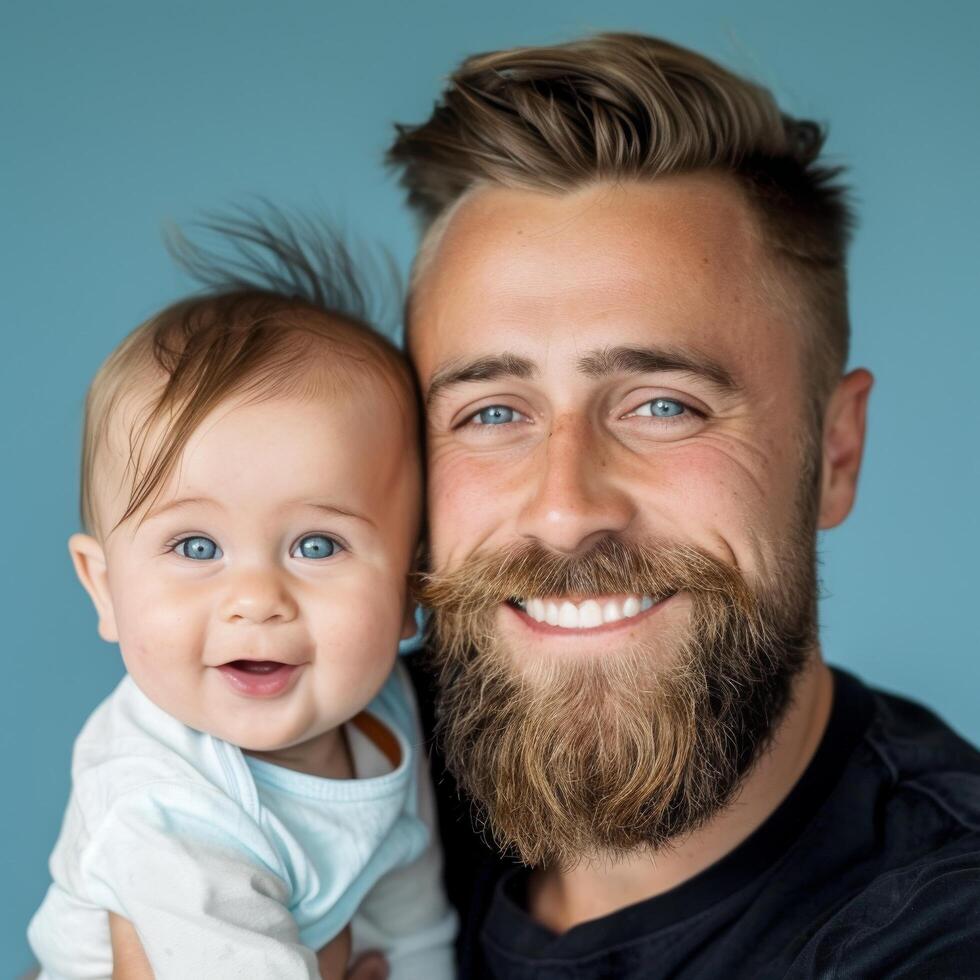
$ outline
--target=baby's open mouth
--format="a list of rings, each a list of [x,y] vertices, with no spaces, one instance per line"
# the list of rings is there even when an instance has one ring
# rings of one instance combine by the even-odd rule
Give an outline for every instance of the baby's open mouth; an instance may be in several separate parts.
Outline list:
[[[240,659],[225,665],[245,672],[257,674],[269,674],[287,665],[279,662],[271,661],[263,661]]]
[[[285,691],[301,666],[272,661],[240,659],[219,666],[218,670],[236,693],[251,697],[272,697]]]

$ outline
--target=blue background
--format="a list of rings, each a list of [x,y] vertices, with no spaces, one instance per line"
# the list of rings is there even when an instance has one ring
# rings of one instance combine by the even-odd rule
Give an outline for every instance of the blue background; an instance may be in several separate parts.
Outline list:
[[[788,111],[831,123],[830,154],[850,166],[862,220],[852,256],[854,362],[876,371],[869,443],[859,502],[847,525],[822,537],[823,637],[827,656],[877,684],[921,698],[973,740],[980,742],[978,590],[978,324],[977,197],[980,6],[971,2],[813,2],[606,1],[380,2],[8,3],[0,19],[0,134],[3,476],[0,497],[4,514],[2,752],[8,769],[2,814],[4,914],[0,916],[0,976],[11,976],[30,962],[23,929],[47,886],[46,864],[67,797],[70,747],[82,721],[120,676],[118,652],[97,639],[94,614],[72,573],[64,542],[75,528],[80,409],[87,382],[111,347],[138,322],[186,289],[161,246],[161,225],[260,194],[286,205],[327,210],[360,234],[386,242],[405,266],[413,250],[413,228],[381,160],[394,120],[417,121],[426,114],[445,74],[466,53],[518,44],[552,42],[597,29],[640,29],[695,47],[771,87]]]

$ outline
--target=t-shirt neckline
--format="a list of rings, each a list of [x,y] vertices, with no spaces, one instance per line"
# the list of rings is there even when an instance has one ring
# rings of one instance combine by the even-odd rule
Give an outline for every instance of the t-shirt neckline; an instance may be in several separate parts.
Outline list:
[[[750,884],[786,852],[838,783],[849,761],[851,753],[872,720],[873,700],[869,691],[856,677],[838,668],[831,668],[834,680],[833,704],[826,729],[812,760],[785,799],[761,825],[735,849],[698,874],[670,890],[600,918],[580,924],[560,936],[534,921],[523,908],[528,872],[523,867],[507,872],[498,882],[483,930],[494,943],[512,951],[561,947],[562,956],[584,955],[666,928],[714,907]]]
[[[412,760],[411,749],[405,736],[394,726],[388,725],[375,714],[366,710],[362,714],[371,719],[372,724],[385,732],[397,747],[399,759],[398,765],[381,774],[365,776],[359,775],[349,779],[332,779],[290,769],[250,755],[237,749],[253,779],[278,792],[319,800],[348,801],[356,802],[375,799],[400,792],[409,777]],[[352,739],[351,750],[355,757],[355,772],[359,771],[356,749]]]

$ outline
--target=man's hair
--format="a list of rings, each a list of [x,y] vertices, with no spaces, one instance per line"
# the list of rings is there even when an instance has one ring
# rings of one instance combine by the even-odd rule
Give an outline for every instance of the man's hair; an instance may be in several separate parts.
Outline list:
[[[132,331],[106,359],[89,387],[85,404],[81,474],[81,516],[85,530],[102,537],[112,529],[101,526],[93,478],[105,455],[113,417],[133,400],[134,419],[127,419],[126,471],[130,499],[116,527],[155,497],[174,470],[191,435],[209,413],[231,397],[262,398],[316,393],[325,375],[337,383],[363,381],[365,373],[377,375],[404,400],[413,427],[417,399],[414,379],[401,351],[367,323],[377,311],[347,246],[327,225],[313,221],[297,222],[270,208],[265,218],[247,211],[204,224],[231,246],[231,255],[206,250],[175,232],[168,245],[180,265],[205,287],[204,292],[168,306]]]
[[[595,181],[645,180],[699,171],[721,172],[735,179],[755,211],[777,267],[798,290],[794,306],[803,312],[811,334],[807,366],[819,404],[829,394],[846,365],[849,337],[846,292],[846,251],[853,219],[839,175],[842,169],[817,162],[826,136],[819,125],[782,114],[769,91],[730,72],[701,55],[656,38],[632,34],[603,34],[557,46],[517,48],[468,57],[453,75],[428,121],[416,126],[400,125],[386,160],[397,169],[426,235],[416,266],[421,271],[455,204],[470,190],[485,184],[562,193]]]

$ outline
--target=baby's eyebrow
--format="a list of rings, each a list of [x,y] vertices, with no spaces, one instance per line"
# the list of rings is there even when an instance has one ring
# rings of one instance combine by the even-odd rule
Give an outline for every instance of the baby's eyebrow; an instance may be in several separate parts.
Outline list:
[[[208,497],[197,496],[177,498],[166,502],[152,509],[145,517],[144,521],[153,519],[171,511],[192,505],[207,505],[222,508],[220,502]],[[334,516],[340,516],[362,521],[376,528],[375,522],[364,514],[334,505],[310,500],[302,499],[290,502],[290,506],[300,505],[312,508]]]
[[[364,514],[338,507],[333,505],[310,501],[301,501],[304,505],[324,512],[334,516],[340,516],[362,521],[376,528],[376,523],[370,518]]]
[[[143,522],[157,518],[164,514],[176,509],[191,505],[207,505],[220,507],[221,504],[211,498],[203,497],[183,497],[174,499],[153,507],[143,518]]]

